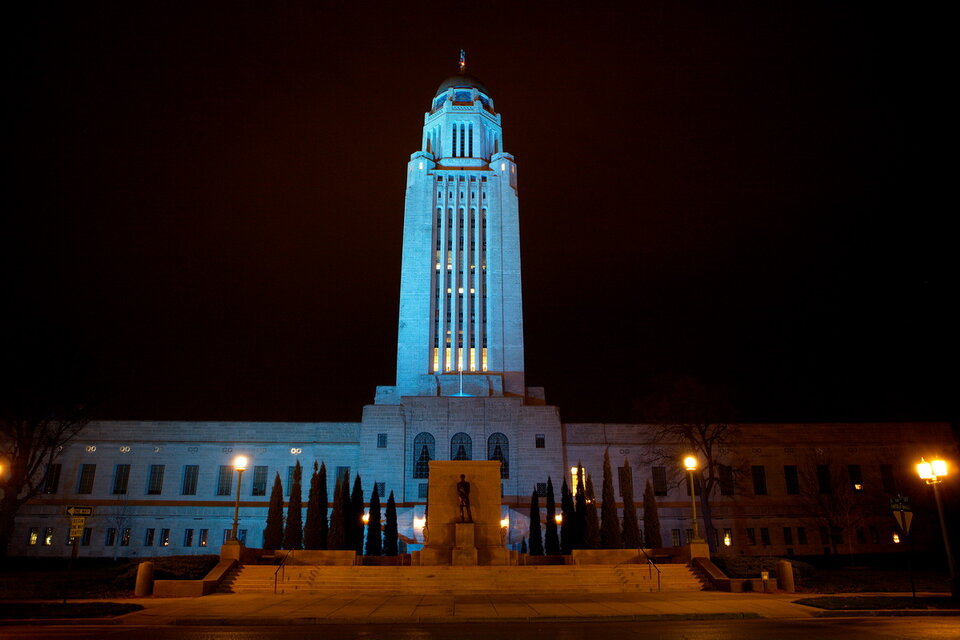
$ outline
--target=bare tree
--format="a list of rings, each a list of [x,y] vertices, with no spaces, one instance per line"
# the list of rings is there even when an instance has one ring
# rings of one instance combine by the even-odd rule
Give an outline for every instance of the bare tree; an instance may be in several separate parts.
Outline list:
[[[3,468],[0,472],[0,548],[0,557],[5,556],[12,535],[15,517],[22,505],[37,495],[42,489],[47,469],[61,453],[64,447],[75,438],[88,422],[79,409],[63,412],[11,411],[11,415],[3,415],[0,419],[0,464]]]
[[[118,560],[119,551],[124,535],[124,530],[131,526],[132,517],[129,500],[126,496],[122,495],[117,497],[115,505],[107,508],[98,515],[115,530],[113,545],[113,561]]]
[[[865,523],[873,505],[868,496],[863,493],[863,489],[856,489],[841,465],[833,463],[829,455],[810,455],[798,470],[799,486],[798,504],[804,519],[812,525],[826,531],[832,553],[839,553],[838,545],[844,542],[849,550],[852,544],[853,532]]]
[[[704,524],[704,533],[711,552],[716,552],[716,535],[712,520],[712,498],[719,490],[722,482],[732,482],[732,466],[728,451],[729,445],[737,440],[739,433],[738,425],[732,421],[734,412],[730,401],[721,390],[707,387],[689,376],[674,381],[664,389],[648,397],[645,402],[646,417],[657,424],[654,434],[653,458],[675,470],[680,470],[683,455],[692,454],[697,457],[699,466],[694,475],[699,485],[700,511]],[[676,475],[679,484],[683,476]]]

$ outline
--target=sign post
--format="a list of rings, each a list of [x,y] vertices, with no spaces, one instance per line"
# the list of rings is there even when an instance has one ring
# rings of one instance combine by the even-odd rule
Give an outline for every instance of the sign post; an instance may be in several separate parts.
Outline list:
[[[909,498],[898,494],[898,495],[890,499],[890,505],[893,516],[907,541],[908,549],[908,573],[910,577],[911,587],[914,606],[916,606],[916,591],[912,563],[913,550],[912,539],[909,533],[911,526],[913,517],[912,508],[909,501]]]
[[[69,535],[72,540],[72,548],[70,561],[68,565],[68,570],[72,570],[75,561],[78,556],[78,547],[85,528],[85,519],[93,514],[93,507],[72,505],[67,507],[65,511],[66,515],[70,517],[70,524]]]

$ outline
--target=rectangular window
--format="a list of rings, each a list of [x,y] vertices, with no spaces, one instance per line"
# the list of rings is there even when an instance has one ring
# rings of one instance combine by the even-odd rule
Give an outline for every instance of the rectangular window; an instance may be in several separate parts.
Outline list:
[[[159,542],[160,546],[170,546],[170,528],[162,528],[160,534],[160,540]]]
[[[122,532],[120,538],[120,546],[129,546],[131,538],[131,529],[128,527],[122,529]]]
[[[384,433],[379,433],[377,436],[377,448],[387,448],[387,438],[388,434]]]
[[[38,544],[40,537],[40,531],[38,527],[32,527],[29,529],[28,540],[28,546],[35,546]]]
[[[232,467],[228,465],[219,465],[216,496],[229,496],[231,493]]]
[[[767,487],[765,475],[765,467],[762,465],[753,465],[752,470],[753,486],[755,495],[767,495]]]
[[[285,493],[288,497],[292,495],[292,490],[294,479],[295,466],[288,466],[287,481],[285,487]]]
[[[821,544],[826,545],[830,544],[830,540],[829,531],[826,526],[822,526],[819,528],[819,532],[820,540]]]
[[[223,532],[223,544],[225,544],[232,539],[231,538],[232,529],[225,529]]]
[[[190,528],[191,529],[185,529],[184,533],[183,544],[184,547],[192,547],[193,543],[194,529]]]
[[[793,531],[791,527],[783,527],[783,537],[785,545],[793,545]]]
[[[147,495],[161,495],[162,492],[163,480],[165,465],[150,465],[147,488]]]
[[[786,493],[789,495],[798,495],[800,491],[798,468],[796,465],[784,465],[784,473],[786,489]]]
[[[730,528],[724,528],[723,545],[726,546],[732,546],[733,542],[732,529]]]
[[[42,544],[42,546],[52,546],[53,539],[54,535],[54,529],[51,527],[46,527],[44,530],[44,534]]]
[[[92,534],[92,528],[87,527],[83,529],[83,531],[80,540],[80,546],[90,546],[90,542]]]
[[[538,497],[544,498],[546,497],[547,485],[545,482],[539,482],[535,484]]]
[[[255,466],[253,472],[253,478],[251,494],[253,496],[265,496],[266,494],[268,470],[268,466]]]
[[[863,527],[857,527],[855,532],[857,544],[866,544],[866,533]]]
[[[875,525],[869,525],[870,540],[872,544],[879,544],[880,540],[879,528]]]
[[[880,472],[882,488],[885,493],[892,494],[897,493],[897,489],[896,482],[893,471],[893,465],[889,464],[880,464]]]
[[[628,469],[625,465],[624,467],[618,467],[618,478],[619,492],[621,497],[626,493],[628,486],[632,480],[632,474],[629,473]]]
[[[676,547],[681,546],[681,533],[680,529],[671,529],[671,546]]]
[[[112,493],[115,495],[122,495],[127,493],[130,469],[130,464],[116,464],[115,469],[113,487]]]
[[[757,544],[756,530],[753,528],[746,528],[747,536],[749,545],[754,546]]]
[[[116,544],[117,534],[117,528],[111,527],[107,528],[104,542],[104,546],[113,546]]]
[[[797,527],[797,538],[798,544],[805,545],[807,544],[807,538],[806,531],[805,527]]]
[[[426,499],[428,496],[428,483],[420,483],[418,486],[418,498],[422,499]]]
[[[729,465],[719,465],[719,480],[720,492],[722,496],[733,496],[735,493],[735,485],[733,468]]]
[[[181,493],[183,495],[196,495],[198,482],[199,469],[199,465],[185,465],[183,469],[183,475]]]
[[[200,529],[198,539],[198,547],[208,547],[208,539],[209,529]]]
[[[861,465],[857,464],[850,464],[848,467],[848,473],[851,489],[855,492],[862,492],[864,487],[863,482]]]
[[[655,496],[667,496],[667,490],[666,471],[665,467],[652,467],[652,476],[654,492]]]
[[[247,534],[247,529],[238,529],[238,532],[237,537],[238,541],[245,545],[246,544]]]
[[[92,493],[96,469],[96,464],[81,464],[76,494],[88,494]]]
[[[832,484],[829,467],[828,465],[817,465],[816,470],[819,494],[832,494]]]
[[[338,466],[336,469],[336,479],[341,481],[349,474],[350,470],[350,466]]]
[[[144,546],[153,546],[154,542],[155,534],[155,528],[148,528],[145,533]]]
[[[61,464],[47,464],[42,491],[45,494],[54,494],[58,491],[61,472]]]
[[[386,498],[385,482],[374,482],[374,488],[377,494],[378,498],[382,500]]]
[[[545,434],[535,434],[535,448],[541,449],[545,448]]]
[[[761,540],[762,545],[769,546],[771,542],[769,528],[765,527],[760,528]]]
[[[700,478],[695,476],[694,479],[694,490],[696,495],[699,496],[701,492],[701,487]],[[689,477],[684,480],[684,485],[686,489],[686,495],[690,497],[690,479]]]

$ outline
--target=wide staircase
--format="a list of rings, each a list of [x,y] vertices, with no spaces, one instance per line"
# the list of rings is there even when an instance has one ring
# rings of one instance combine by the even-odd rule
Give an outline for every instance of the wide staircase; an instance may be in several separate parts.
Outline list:
[[[695,591],[704,589],[704,584],[694,571],[682,564],[660,564],[659,583],[657,569],[643,564],[616,565],[502,566],[464,567],[440,566],[423,567],[413,566],[322,566],[296,565],[284,566],[278,574],[277,567],[261,565],[243,565],[224,580],[217,591],[227,593],[273,593],[276,585],[276,594],[353,594],[357,593],[390,595],[405,594],[525,594],[638,593],[664,591]]]

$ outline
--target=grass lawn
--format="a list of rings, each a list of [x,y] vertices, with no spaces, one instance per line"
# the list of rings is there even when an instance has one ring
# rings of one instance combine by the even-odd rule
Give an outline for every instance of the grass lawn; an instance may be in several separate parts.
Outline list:
[[[805,577],[797,587],[798,592],[807,593],[847,593],[870,592],[911,592],[910,574],[906,570],[863,568],[843,568],[841,569],[818,569],[813,576]],[[913,573],[917,592],[949,592],[950,588],[947,573],[928,570],[917,570]]]

